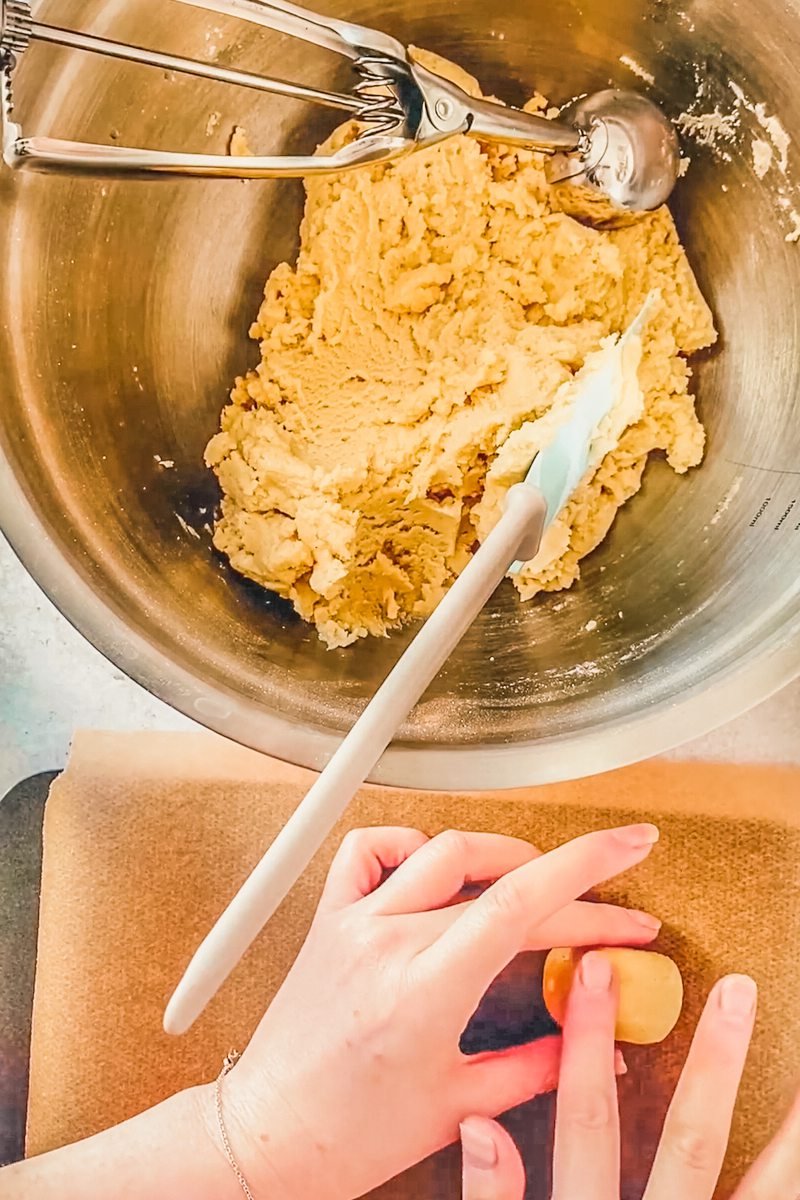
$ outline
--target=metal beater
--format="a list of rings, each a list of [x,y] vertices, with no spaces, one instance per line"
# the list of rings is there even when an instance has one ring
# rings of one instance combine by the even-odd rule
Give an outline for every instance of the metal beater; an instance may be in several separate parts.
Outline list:
[[[351,60],[355,77],[350,92],[334,93],[146,49],[35,21],[28,0],[0,0],[0,72],[4,161],[13,168],[111,176],[186,176],[252,178],[332,173],[397,158],[460,133],[481,139],[550,153],[550,180],[584,184],[620,210],[645,211],[661,205],[671,192],[680,170],[676,132],[659,108],[641,94],[609,89],[573,103],[555,121],[471,96],[452,83],[420,65],[398,40],[375,30],[312,13],[285,0],[179,0],[226,17],[236,17],[328,49]],[[359,123],[357,137],[335,152],[297,156],[241,156],[177,153],[26,136],[13,118],[12,74],[32,41],[44,42],[304,100],[338,109]]]

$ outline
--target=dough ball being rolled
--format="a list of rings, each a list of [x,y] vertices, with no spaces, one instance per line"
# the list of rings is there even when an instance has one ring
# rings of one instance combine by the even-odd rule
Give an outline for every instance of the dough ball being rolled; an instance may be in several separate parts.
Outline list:
[[[619,1003],[615,1035],[617,1041],[645,1045],[661,1042],[671,1033],[680,1016],[683,1000],[683,981],[677,965],[667,956],[648,950],[614,947],[597,950],[611,962],[619,989]],[[559,1025],[563,1025],[574,974],[585,950],[557,948],[550,951],[545,962],[543,978],[543,998],[549,1014]]]

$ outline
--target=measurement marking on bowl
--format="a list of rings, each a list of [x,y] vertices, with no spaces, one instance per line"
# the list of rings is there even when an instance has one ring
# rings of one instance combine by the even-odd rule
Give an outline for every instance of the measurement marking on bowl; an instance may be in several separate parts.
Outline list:
[[[750,528],[753,528],[762,517],[772,501],[772,497],[768,496],[764,500],[749,523]]]
[[[731,465],[747,469],[764,472],[781,476],[800,476],[800,470],[785,468],[777,468],[741,462],[734,460],[727,459],[726,461]]]
[[[779,532],[786,523],[788,519],[796,508],[798,501],[796,497],[787,503],[772,527],[774,532]],[[753,528],[760,522],[767,512],[773,501],[773,496],[766,496],[762,502],[749,523],[749,528]],[[800,521],[794,527],[794,532],[800,531]]]
[[[793,499],[789,504],[774,527],[776,531],[782,526],[795,508],[797,503],[796,499]]]

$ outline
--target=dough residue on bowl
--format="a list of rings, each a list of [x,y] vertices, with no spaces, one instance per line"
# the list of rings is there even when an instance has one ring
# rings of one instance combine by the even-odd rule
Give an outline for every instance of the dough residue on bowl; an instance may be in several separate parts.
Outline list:
[[[214,541],[236,570],[289,600],[331,648],[428,616],[492,525],[498,492],[525,474],[518,447],[538,443],[537,424],[570,396],[569,383],[588,358],[630,323],[651,291],[658,292],[643,332],[638,378],[644,408],[579,486],[558,522],[544,566],[514,577],[522,598],[567,587],[578,578],[580,560],[604,539],[620,506],[638,490],[649,453],[661,449],[679,474],[702,461],[705,434],[696,414],[686,356],[715,341],[714,325],[666,208],[618,230],[595,230],[559,210],[558,193],[546,181],[542,154],[480,143],[464,135],[385,165],[309,180],[298,260],[272,271],[252,334],[261,346],[261,362],[237,383],[205,455],[223,490]],[[439,59],[417,51],[419,59],[477,95],[477,81]],[[353,137],[346,126],[333,139]],[[546,107],[537,96],[530,109]]]

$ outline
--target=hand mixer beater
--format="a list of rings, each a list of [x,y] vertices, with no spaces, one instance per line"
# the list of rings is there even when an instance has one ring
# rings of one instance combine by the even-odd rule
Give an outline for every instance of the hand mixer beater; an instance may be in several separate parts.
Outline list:
[[[641,94],[609,89],[581,99],[564,108],[558,121],[472,97],[450,81],[424,67],[397,39],[372,29],[314,13],[284,0],[179,0],[191,6],[288,34],[350,59],[354,77],[350,92],[330,92],[213,64],[151,50],[37,21],[27,0],[0,0],[0,73],[4,160],[9,167],[108,176],[170,177],[181,176],[254,178],[334,173],[397,158],[457,134],[547,152],[550,181],[581,185],[622,213],[651,210],[667,200],[679,173],[679,150],[675,130],[658,107]],[[12,75],[34,40],[286,96],[339,109],[358,123],[355,139],[334,152],[294,156],[231,156],[170,152],[24,135],[13,114]]]

